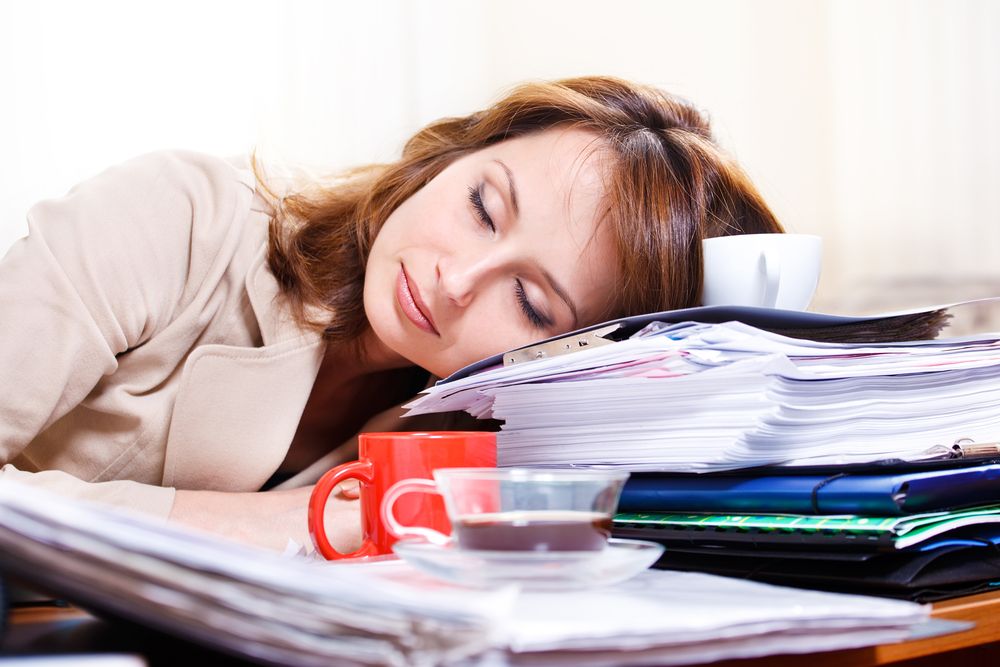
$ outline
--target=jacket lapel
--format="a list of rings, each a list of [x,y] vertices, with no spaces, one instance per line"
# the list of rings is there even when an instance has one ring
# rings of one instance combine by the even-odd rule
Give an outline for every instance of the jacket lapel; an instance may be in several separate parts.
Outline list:
[[[231,491],[250,491],[259,489],[283,461],[316,378],[326,347],[320,333],[299,327],[288,309],[275,279],[266,267],[266,247],[260,250],[247,274],[246,288],[259,325],[263,346],[255,348],[217,344],[198,346],[185,362],[167,440],[163,484],[176,487]]]

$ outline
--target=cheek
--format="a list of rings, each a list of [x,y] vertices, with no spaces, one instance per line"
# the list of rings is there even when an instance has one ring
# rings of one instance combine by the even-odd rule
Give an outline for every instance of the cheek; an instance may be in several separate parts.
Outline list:
[[[455,207],[455,197],[451,196],[457,187],[448,182],[433,181],[415,193],[401,206],[406,207],[412,222],[419,226],[440,226],[451,213]]]
[[[505,294],[497,294],[487,300],[483,300],[464,314],[461,330],[456,339],[455,350],[460,350],[463,357],[468,359],[465,363],[471,363],[480,359],[533,343],[548,336],[540,331],[533,331],[523,322],[522,317],[513,304],[513,298],[504,298]]]
[[[445,377],[466,366],[482,359],[533,343],[545,337],[543,334],[533,335],[524,332],[510,315],[495,316],[490,317],[472,318],[463,324],[461,332],[456,338],[456,342],[439,353],[430,355],[423,360],[427,368],[440,377]],[[425,353],[424,349],[417,353]]]

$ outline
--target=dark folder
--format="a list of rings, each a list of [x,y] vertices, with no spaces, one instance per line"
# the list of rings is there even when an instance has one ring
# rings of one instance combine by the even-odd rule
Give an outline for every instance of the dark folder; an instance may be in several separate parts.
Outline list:
[[[619,505],[619,512],[696,512],[820,514],[850,514],[890,516],[927,512],[1000,502],[1000,463],[894,474],[861,474],[845,473],[802,475],[783,474],[754,476],[733,475],[634,475],[625,485]]]
[[[881,553],[850,560],[843,558],[811,558],[793,551],[769,552],[746,549],[699,549],[681,546],[669,547],[655,567],[739,577],[782,585],[901,598],[924,602],[946,599],[1000,588],[1000,551],[996,545],[984,541],[978,546],[957,544],[945,545],[930,550],[907,553]]]

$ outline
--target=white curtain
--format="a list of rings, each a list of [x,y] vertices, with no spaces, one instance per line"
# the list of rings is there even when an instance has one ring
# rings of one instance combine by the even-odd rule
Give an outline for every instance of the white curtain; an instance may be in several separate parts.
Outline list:
[[[712,0],[694,3],[683,0],[495,0],[383,0],[366,4],[312,0],[178,0],[173,2],[39,0],[0,4],[0,251],[24,231],[24,213],[35,200],[63,193],[72,184],[114,162],[150,150],[174,146],[228,155],[259,147],[266,155],[320,169],[392,159],[407,136],[428,120],[478,109],[517,81],[595,73],[613,74],[652,83],[691,98],[712,114],[720,140],[741,160],[791,231],[823,234],[826,241],[824,274],[815,308],[844,311],[872,310],[1000,292],[1000,137],[996,128],[1000,95],[1000,3],[987,0]]]

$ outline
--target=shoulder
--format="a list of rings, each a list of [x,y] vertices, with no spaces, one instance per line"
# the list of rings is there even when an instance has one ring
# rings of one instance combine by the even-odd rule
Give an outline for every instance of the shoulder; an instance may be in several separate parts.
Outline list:
[[[78,229],[81,234],[96,235],[111,250],[124,245],[135,251],[135,244],[147,241],[173,241],[185,245],[195,237],[215,238],[219,243],[243,223],[253,206],[256,183],[252,170],[236,161],[193,151],[170,150],[146,153],[117,164],[76,185],[64,196],[39,202],[28,212],[29,226],[33,232],[43,234],[56,226],[65,243],[75,242],[71,229]],[[54,235],[51,240],[59,244]]]
[[[65,196],[39,202],[28,213],[29,234],[23,247],[35,266],[49,265],[56,274],[68,277],[76,293],[90,304],[91,311],[111,310],[100,317],[119,326],[130,325],[130,340],[136,340],[167,321],[204,291],[232,278],[247,266],[266,238],[267,218],[254,212],[255,182],[252,171],[226,159],[193,151],[173,150],[143,154],[113,166],[73,187]]]
[[[103,190],[107,188],[117,189],[124,197],[135,198],[161,193],[182,193],[193,199],[203,199],[216,198],[240,191],[254,191],[255,180],[247,157],[226,158],[189,150],[161,150],[140,155],[106,169],[91,180],[83,182],[71,191],[71,195],[82,188]]]
[[[114,165],[77,184],[63,196],[41,201],[29,211],[29,220],[34,217],[45,218],[47,213],[56,212],[66,215],[77,211],[88,219],[114,219],[123,216],[136,222],[155,220],[158,212],[170,215],[176,213],[219,212],[249,202],[255,189],[255,179],[249,166],[241,166],[238,160],[230,160],[194,151],[171,150],[146,153]]]

